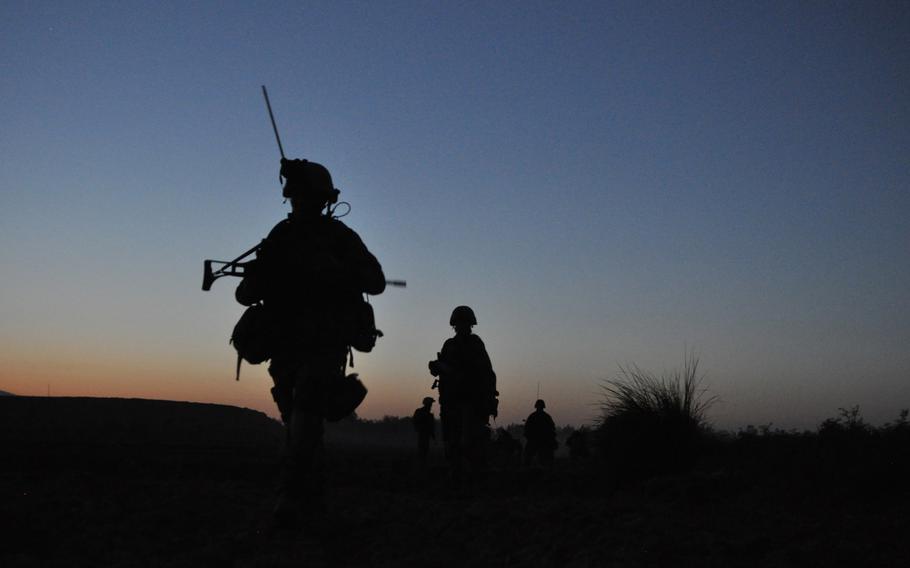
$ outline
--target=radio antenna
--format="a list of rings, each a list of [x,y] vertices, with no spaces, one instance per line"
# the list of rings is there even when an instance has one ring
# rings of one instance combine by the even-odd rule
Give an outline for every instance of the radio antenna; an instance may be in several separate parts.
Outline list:
[[[284,160],[285,156],[279,134],[277,128],[272,109],[265,85],[262,85],[261,87],[273,129],[282,159]]]

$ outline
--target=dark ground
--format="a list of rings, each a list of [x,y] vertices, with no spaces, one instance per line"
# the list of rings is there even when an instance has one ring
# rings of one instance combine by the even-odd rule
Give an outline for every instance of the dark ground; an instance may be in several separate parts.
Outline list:
[[[438,450],[430,473],[418,470],[408,449],[330,447],[327,466],[331,512],[321,527],[296,534],[270,535],[266,529],[273,500],[277,455],[273,438],[256,447],[247,440],[234,446],[197,444],[200,437],[135,444],[119,436],[115,442],[26,440],[21,427],[17,438],[4,429],[0,467],[0,566],[589,566],[910,566],[910,490],[901,478],[878,483],[866,475],[832,475],[812,469],[799,460],[722,454],[702,460],[694,471],[618,486],[608,481],[597,465],[559,460],[553,472],[508,468],[495,471],[466,497],[448,490]],[[269,432],[272,422],[257,413],[239,415],[235,408],[229,418]],[[15,413],[0,404],[0,425]],[[185,412],[218,414],[208,404]],[[192,430],[210,428],[213,420],[198,420]]]

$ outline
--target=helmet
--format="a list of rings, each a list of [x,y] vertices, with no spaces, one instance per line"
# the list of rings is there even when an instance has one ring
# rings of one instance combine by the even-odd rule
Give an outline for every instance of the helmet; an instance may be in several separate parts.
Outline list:
[[[536,409],[542,409],[546,407],[545,403],[542,399],[538,399],[535,403],[535,405],[534,405]]]
[[[280,175],[286,179],[282,194],[284,198],[305,197],[321,198],[328,203],[336,202],[339,191],[334,188],[330,173],[323,165],[303,159],[282,159],[281,164]]]
[[[325,418],[330,422],[336,422],[348,416],[356,410],[367,394],[367,389],[359,379],[357,374],[353,373],[344,377],[336,378],[330,381],[325,409]]]
[[[470,307],[462,305],[455,307],[450,317],[449,324],[453,326],[460,324],[473,325],[477,325],[476,317],[473,311]]]
[[[435,400],[431,397],[425,397],[423,400],[423,404],[425,405],[429,405],[433,403],[434,401]]]

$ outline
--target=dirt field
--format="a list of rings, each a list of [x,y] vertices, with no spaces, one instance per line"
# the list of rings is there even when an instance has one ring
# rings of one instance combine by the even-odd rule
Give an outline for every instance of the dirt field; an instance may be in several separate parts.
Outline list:
[[[430,472],[416,468],[409,450],[328,447],[329,514],[322,526],[293,534],[271,535],[267,530],[278,460],[275,448],[69,443],[23,444],[7,438],[0,467],[0,566],[695,566],[910,566],[910,490],[899,479],[876,485],[860,479],[807,475],[803,468],[774,468],[774,473],[713,458],[686,475],[660,477],[620,487],[610,483],[595,464],[559,460],[554,470],[499,469],[467,495],[455,495],[448,487],[437,447]]]

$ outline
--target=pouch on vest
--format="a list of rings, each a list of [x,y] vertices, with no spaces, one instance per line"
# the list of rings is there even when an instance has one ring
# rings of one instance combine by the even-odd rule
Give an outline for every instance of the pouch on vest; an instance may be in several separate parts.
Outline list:
[[[253,365],[259,364],[271,358],[275,329],[273,319],[263,304],[254,304],[245,310],[235,326],[231,336],[230,342],[236,350],[238,355],[237,364],[237,381],[238,379],[242,359]]]
[[[324,413],[326,420],[330,422],[336,422],[352,414],[364,399],[367,393],[367,389],[359,379],[357,374],[353,373],[345,376],[332,379],[329,384]]]
[[[350,346],[354,349],[358,351],[367,353],[372,351],[375,346],[377,338],[383,336],[382,332],[376,328],[374,312],[372,306],[361,296],[358,301],[352,306],[352,318],[349,341]]]

